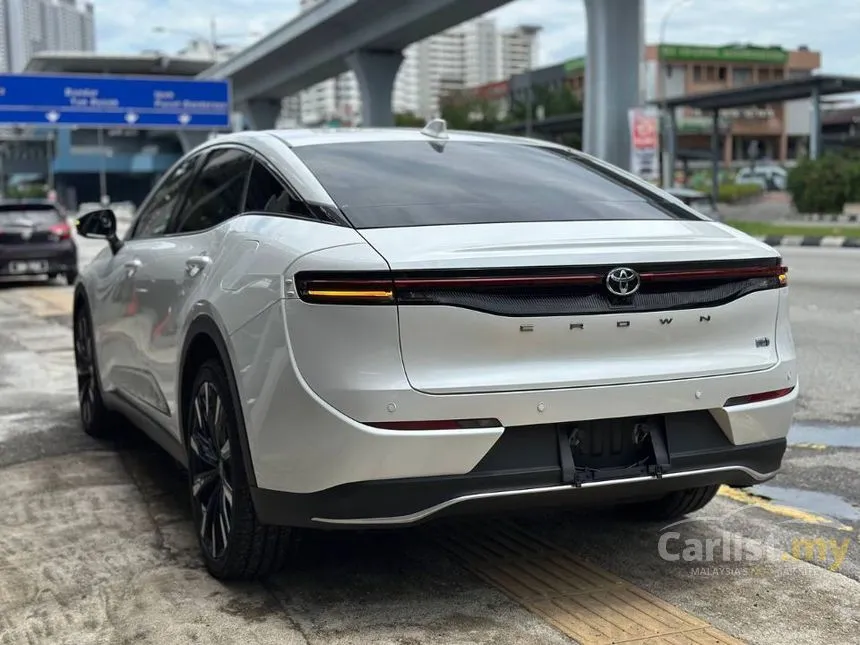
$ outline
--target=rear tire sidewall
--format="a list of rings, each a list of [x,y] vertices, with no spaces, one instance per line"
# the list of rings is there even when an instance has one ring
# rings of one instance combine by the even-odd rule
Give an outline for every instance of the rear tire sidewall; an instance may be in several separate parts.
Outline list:
[[[73,322],[73,337],[76,342],[80,331],[79,322],[82,317],[86,325],[87,341],[90,345],[90,353],[93,400],[90,405],[90,414],[89,423],[85,418],[83,409],[80,399],[80,390],[78,385],[78,400],[80,420],[85,433],[95,438],[101,439],[107,437],[111,432],[112,415],[104,403],[101,390],[95,341],[93,335],[92,319],[87,302],[83,302],[76,313]],[[78,358],[76,353],[75,358],[76,370],[78,366]]]
[[[188,478],[188,493],[191,505],[193,524],[202,558],[209,572],[217,578],[229,578],[240,564],[239,559],[243,559],[242,546],[237,547],[237,536],[249,522],[254,523],[254,513],[250,500],[250,490],[243,460],[243,455],[238,435],[238,408],[231,392],[224,368],[218,360],[209,359],[198,368],[187,401],[186,408],[183,412],[184,437],[189,465],[187,472]],[[202,510],[191,492],[194,474],[191,467],[190,436],[194,411],[194,401],[199,390],[205,382],[209,382],[221,400],[227,425],[227,435],[230,444],[233,498],[230,528],[228,532],[228,544],[222,555],[217,558],[213,558],[203,543],[201,532]]]

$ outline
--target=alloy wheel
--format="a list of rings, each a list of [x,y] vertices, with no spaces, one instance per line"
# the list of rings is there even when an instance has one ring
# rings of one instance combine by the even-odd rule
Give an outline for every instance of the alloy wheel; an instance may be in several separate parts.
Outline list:
[[[230,443],[227,426],[228,420],[222,399],[215,385],[209,381],[202,381],[195,394],[190,412],[189,446],[190,450],[189,471],[191,482],[191,492],[197,518],[200,541],[210,557],[216,559],[222,557],[227,550],[233,518],[233,474]]]
[[[87,428],[92,422],[95,414],[96,398],[96,386],[91,334],[88,319],[85,313],[80,313],[75,322],[75,331],[74,346],[76,366],[79,404],[82,421]]]

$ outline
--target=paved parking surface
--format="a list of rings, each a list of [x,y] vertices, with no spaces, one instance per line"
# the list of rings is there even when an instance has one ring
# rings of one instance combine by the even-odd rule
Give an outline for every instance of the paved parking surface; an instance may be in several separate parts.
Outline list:
[[[260,584],[224,585],[211,579],[200,566],[188,513],[183,473],[147,439],[130,429],[117,444],[96,443],[78,430],[69,317],[71,288],[59,285],[16,284],[0,287],[0,555],[0,644],[205,643],[459,644],[476,643],[778,643],[860,644],[860,475],[860,287],[860,251],[849,250],[784,249],[791,269],[792,315],[800,359],[803,394],[783,472],[766,487],[724,491],[712,504],[675,527],[629,522],[619,516],[555,512],[469,522],[451,521],[403,531],[348,533],[303,532],[294,543],[288,571]],[[101,249],[100,243],[81,241],[84,258]]]

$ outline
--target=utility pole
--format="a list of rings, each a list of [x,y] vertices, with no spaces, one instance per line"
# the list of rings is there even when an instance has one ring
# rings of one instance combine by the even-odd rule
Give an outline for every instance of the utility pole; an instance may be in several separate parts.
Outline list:
[[[217,62],[218,55],[217,38],[217,28],[216,19],[213,15],[210,20],[210,46],[213,58]]]
[[[532,137],[533,106],[532,77],[532,71],[530,66],[526,73],[527,86],[526,91],[526,111],[525,132],[527,137]]]

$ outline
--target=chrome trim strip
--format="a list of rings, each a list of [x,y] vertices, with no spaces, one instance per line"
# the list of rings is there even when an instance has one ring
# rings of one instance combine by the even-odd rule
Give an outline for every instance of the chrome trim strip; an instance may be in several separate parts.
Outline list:
[[[326,524],[349,525],[398,525],[416,522],[456,504],[486,499],[558,492],[575,489],[573,484],[565,484],[556,486],[470,494],[450,499],[433,506],[411,514],[391,517],[334,519],[330,518],[313,517],[312,521]],[[662,479],[671,479],[706,474],[740,471],[759,481],[764,481],[776,475],[778,471],[762,473],[743,466],[725,466],[721,467],[669,473],[663,474]],[[658,478],[651,476],[641,476],[625,479],[583,483],[579,488],[593,488],[616,485],[653,481]]]

